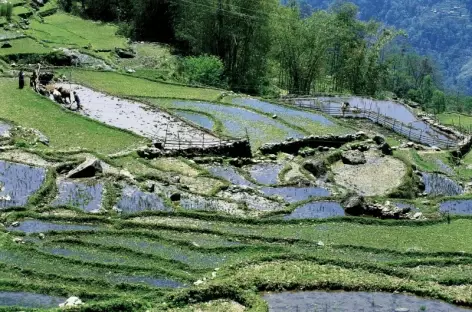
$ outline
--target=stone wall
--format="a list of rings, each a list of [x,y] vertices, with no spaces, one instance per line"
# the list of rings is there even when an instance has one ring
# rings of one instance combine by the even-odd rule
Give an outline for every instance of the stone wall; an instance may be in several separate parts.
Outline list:
[[[458,144],[458,148],[455,150],[450,153],[455,157],[460,158],[461,158],[471,151],[472,143],[472,136],[468,136]]]
[[[363,140],[367,139],[367,135],[363,132],[359,132],[355,134],[340,135],[338,136],[333,135],[321,136],[311,136],[298,139],[289,140],[279,143],[271,143],[263,145],[259,150],[263,154],[276,154],[280,152],[291,154],[298,154],[299,151],[304,148],[317,148],[321,146],[326,147],[331,147],[338,148],[342,146],[347,143],[359,140]]]
[[[205,147],[194,147],[183,149],[161,149],[153,146],[140,149],[138,153],[140,157],[151,159],[161,157],[175,157],[180,156],[188,158],[207,156],[238,158],[252,158],[251,146],[248,140],[239,140],[218,145]]]

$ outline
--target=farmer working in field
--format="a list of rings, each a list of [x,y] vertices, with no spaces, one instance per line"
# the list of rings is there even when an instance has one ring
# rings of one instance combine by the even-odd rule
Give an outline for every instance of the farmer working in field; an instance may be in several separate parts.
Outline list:
[[[80,110],[81,108],[81,104],[80,99],[76,91],[73,91],[74,100],[77,106],[77,110]]]
[[[21,70],[19,73],[19,89],[23,89],[24,87],[25,82],[24,81],[24,72]]]
[[[349,102],[343,102],[342,107],[341,107],[343,118],[345,114],[345,113],[349,108],[350,105]]]

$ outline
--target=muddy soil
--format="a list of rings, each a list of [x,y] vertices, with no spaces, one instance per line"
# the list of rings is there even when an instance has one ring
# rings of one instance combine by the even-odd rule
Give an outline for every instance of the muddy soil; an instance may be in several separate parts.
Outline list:
[[[150,107],[144,104],[107,95],[79,85],[73,84],[56,84],[55,87],[62,87],[76,91],[80,98],[82,109],[76,112],[106,124],[119,128],[131,131],[139,135],[152,139],[156,139],[164,140],[167,135],[167,140],[174,140],[195,141],[200,142],[204,136],[206,144],[213,140],[217,141],[217,138],[211,135],[193,127],[169,114]],[[75,103],[71,105],[65,104],[72,109],[76,109]]]

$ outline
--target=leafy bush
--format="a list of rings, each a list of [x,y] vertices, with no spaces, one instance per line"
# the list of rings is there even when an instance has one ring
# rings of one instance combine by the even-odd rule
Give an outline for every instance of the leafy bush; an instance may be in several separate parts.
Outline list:
[[[0,4],[0,17],[3,16],[5,16],[9,22],[10,20],[11,22],[11,18],[13,14],[13,6],[11,3],[8,3],[4,4]]]
[[[214,56],[202,55],[204,56],[190,57],[185,57],[182,63],[183,74],[189,83],[195,84],[199,84],[218,87],[222,87],[227,86],[223,76],[224,70],[224,64],[218,57]]]

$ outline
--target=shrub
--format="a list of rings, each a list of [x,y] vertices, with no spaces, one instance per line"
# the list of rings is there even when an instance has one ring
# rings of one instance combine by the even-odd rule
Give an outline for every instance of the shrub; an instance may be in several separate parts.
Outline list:
[[[218,57],[214,56],[203,55],[203,56],[192,57],[188,57],[184,58],[182,63],[184,77],[188,80],[189,83],[195,84],[199,84],[218,87],[224,87],[226,84],[223,77],[224,69],[224,64]]]

